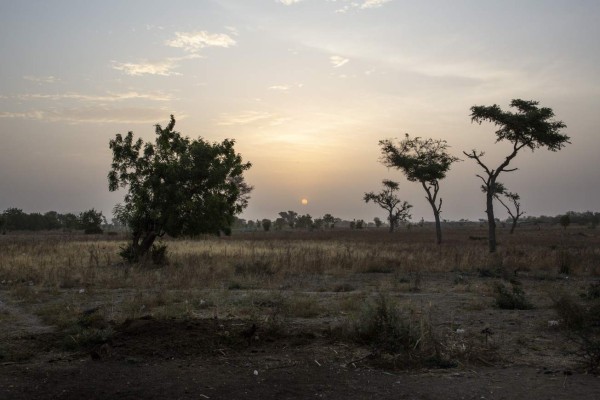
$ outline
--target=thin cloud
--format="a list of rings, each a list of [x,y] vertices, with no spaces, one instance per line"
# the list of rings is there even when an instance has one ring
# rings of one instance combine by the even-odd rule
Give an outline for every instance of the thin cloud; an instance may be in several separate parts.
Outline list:
[[[278,2],[288,6],[302,1],[304,0],[275,0]]]
[[[363,0],[359,2],[352,0],[351,2],[348,0],[342,0],[348,3],[334,12],[339,13],[345,13],[353,9],[358,9],[362,10],[367,9],[372,9],[381,7],[392,0]],[[336,2],[340,0],[329,0]]]
[[[348,63],[349,61],[349,59],[341,57],[342,56],[340,56],[335,55],[330,57],[330,61],[332,65],[334,68],[338,68]]]
[[[360,9],[377,8],[378,8],[391,1],[392,0],[365,0],[359,7]]]
[[[163,102],[174,100],[173,96],[162,92],[142,93],[134,91],[118,93],[109,93],[105,95],[89,95],[76,93],[54,94],[24,94],[17,97],[23,100],[36,100],[40,99],[57,100],[76,100],[92,102],[116,102],[139,99],[149,100]]]
[[[28,75],[21,77],[25,80],[38,83],[41,84],[50,84],[60,82],[60,79],[57,78],[53,76],[37,76]]]
[[[189,52],[195,52],[206,47],[220,47],[227,48],[235,45],[236,41],[227,34],[212,34],[205,31],[200,31],[198,32],[175,32],[176,38],[165,42],[166,45],[176,48],[181,48]]]
[[[144,123],[154,124],[158,121],[165,119],[166,116],[173,113],[172,110],[168,110],[160,108],[142,108],[130,107],[124,108],[87,107],[83,108],[74,108],[59,110],[32,110],[24,112],[4,112],[0,113],[0,118],[8,118],[38,120],[52,122],[64,122],[72,124],[85,123],[129,123],[133,124]],[[178,113],[178,120],[185,116]]]
[[[268,89],[271,90],[277,91],[286,92],[293,88],[301,88],[305,85],[301,84],[294,84],[292,85],[286,84],[282,85],[274,85],[269,87]]]
[[[138,63],[125,63],[113,62],[113,69],[121,71],[128,75],[133,76],[153,75],[166,76],[181,75],[173,70],[179,66],[173,59],[167,59],[167,60],[151,62],[145,61]]]
[[[220,126],[240,126],[253,124],[257,124],[273,126],[279,125],[288,120],[289,119],[272,113],[256,111],[244,111],[242,112],[233,114],[229,113],[224,113],[220,115],[216,124]]]

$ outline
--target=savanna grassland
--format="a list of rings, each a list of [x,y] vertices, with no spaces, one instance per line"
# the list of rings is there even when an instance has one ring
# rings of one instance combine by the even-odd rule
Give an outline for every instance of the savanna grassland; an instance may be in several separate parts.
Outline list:
[[[435,246],[433,229],[417,226],[392,234],[382,230],[347,230],[259,232],[235,232],[232,237],[168,240],[167,265],[124,265],[117,254],[127,238],[119,235],[31,234],[0,236],[0,398],[417,398],[599,398],[600,381],[596,376],[600,363],[600,232],[586,227],[521,227],[512,235],[500,228],[498,253],[487,253],[486,228],[475,224],[444,226],[444,244]]]

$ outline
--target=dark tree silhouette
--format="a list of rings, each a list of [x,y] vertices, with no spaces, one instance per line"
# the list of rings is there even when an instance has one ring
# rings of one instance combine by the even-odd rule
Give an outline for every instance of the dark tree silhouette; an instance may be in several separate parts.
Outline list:
[[[510,232],[510,234],[513,234],[517,226],[519,220],[521,216],[525,214],[525,212],[521,210],[520,196],[519,194],[507,191],[506,187],[500,182],[496,182],[495,192],[494,196],[497,201],[506,209],[512,221]],[[482,184],[482,191],[485,193],[488,189]]]
[[[393,232],[395,227],[399,225],[400,222],[405,221],[411,218],[409,211],[409,209],[413,207],[409,203],[398,198],[396,194],[399,188],[399,184],[396,182],[388,180],[383,180],[383,187],[382,191],[378,193],[370,192],[364,194],[364,201],[368,203],[372,201],[388,212],[389,231]]]
[[[242,162],[242,157],[234,151],[234,140],[226,139],[220,143],[210,143],[201,138],[194,140],[183,136],[174,130],[175,120],[172,115],[167,127],[156,126],[155,144],[145,143],[140,139],[134,140],[132,131],[123,137],[120,133],[109,143],[114,158],[108,176],[110,192],[122,187],[127,188],[124,204],[115,207],[115,218],[126,222],[132,232],[132,243],[120,254],[131,261],[136,261],[150,250],[156,238],[167,234],[171,236],[230,233],[234,217],[248,205],[249,192],[253,189],[244,182],[243,174],[252,164]]]
[[[551,151],[558,151],[569,142],[569,137],[560,131],[567,126],[561,121],[553,121],[554,113],[552,109],[538,106],[539,102],[528,100],[515,99],[510,102],[510,107],[515,108],[517,112],[503,111],[498,105],[486,106],[471,106],[471,121],[480,124],[485,121],[490,122],[500,128],[495,133],[497,138],[495,142],[506,141],[512,143],[512,151],[500,164],[496,169],[490,168],[481,160],[485,153],[472,150],[468,153],[463,152],[467,157],[474,160],[484,171],[483,175],[476,174],[484,182],[486,197],[486,210],[488,222],[488,237],[489,251],[492,253],[496,251],[496,225],[493,206],[493,201],[496,197],[497,183],[498,176],[503,172],[516,172],[517,168],[507,168],[511,162],[523,148],[528,148],[532,151],[538,148],[545,148]]]
[[[440,216],[442,204],[442,197],[438,198],[439,190],[439,180],[444,179],[453,162],[460,161],[456,157],[449,155],[447,151],[448,147],[447,142],[443,140],[423,139],[416,137],[411,139],[407,133],[404,138],[397,146],[392,140],[383,140],[379,142],[381,148],[383,165],[401,170],[410,182],[420,182],[427,194],[426,198],[432,208],[435,220],[436,230],[436,243],[441,245],[442,239]]]
[[[285,221],[290,228],[294,228],[296,225],[297,221],[298,213],[290,210],[291,211],[284,212],[280,212],[279,214],[281,218]]]

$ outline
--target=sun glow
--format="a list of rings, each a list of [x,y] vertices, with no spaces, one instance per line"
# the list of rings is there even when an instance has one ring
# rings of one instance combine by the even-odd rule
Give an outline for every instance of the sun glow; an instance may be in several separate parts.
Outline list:
[[[308,199],[304,198],[301,199],[301,204],[303,205],[307,205],[308,203]]]

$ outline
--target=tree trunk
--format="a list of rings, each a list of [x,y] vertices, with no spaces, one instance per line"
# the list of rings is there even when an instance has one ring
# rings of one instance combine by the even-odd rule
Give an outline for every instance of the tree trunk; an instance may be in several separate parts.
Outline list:
[[[144,238],[140,241],[142,237],[142,232],[134,232],[133,236],[129,258],[129,262],[137,262],[145,256],[151,248],[155,240],[158,235],[153,231],[149,232],[146,232]]]
[[[488,218],[488,236],[489,252],[493,254],[496,250],[496,225],[494,216],[493,203],[494,198],[493,193],[494,183],[488,188],[486,198],[486,211]]]
[[[436,207],[435,200],[430,196],[428,196],[427,199],[430,204],[432,208],[435,220],[436,234],[436,244],[440,245],[442,241],[441,223],[440,220],[440,213],[437,206]]]
[[[440,218],[439,212],[435,209],[434,208],[434,213],[436,232],[436,242],[439,246],[442,242],[442,236]]]
[[[511,224],[510,234],[513,234],[515,229],[516,229],[518,220],[513,218],[512,225]]]
[[[145,256],[148,252],[152,246],[157,236],[156,232],[150,231],[152,232],[147,232],[146,235],[143,240],[139,247],[138,253],[138,257],[141,258]]]
[[[393,213],[391,212],[389,212],[389,215],[388,220],[390,225],[389,228],[389,233],[393,233],[394,231],[394,225],[395,225],[393,217]]]

